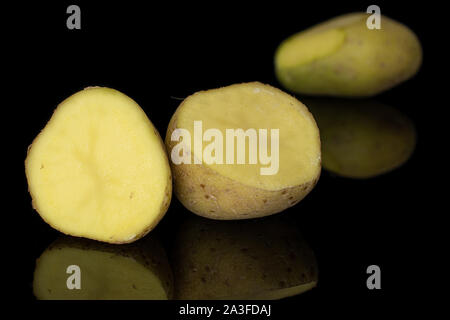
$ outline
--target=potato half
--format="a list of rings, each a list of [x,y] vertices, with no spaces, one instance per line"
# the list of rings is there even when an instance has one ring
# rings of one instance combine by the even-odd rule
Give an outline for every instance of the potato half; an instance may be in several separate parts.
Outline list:
[[[165,251],[157,240],[148,237],[135,243],[119,246],[97,242],[90,240],[65,236],[57,240],[49,246],[37,260],[33,280],[33,292],[37,299],[44,300],[142,300],[164,300],[172,298],[173,290],[173,275]],[[67,281],[71,284],[75,282],[71,277],[75,271],[71,270],[67,271],[70,266],[79,266],[79,280],[80,288],[68,288]]]
[[[277,76],[282,85],[294,92],[315,95],[358,97],[372,96],[390,88],[412,77],[418,70],[422,61],[422,48],[417,36],[406,26],[385,16],[381,16],[380,29],[369,29],[366,24],[369,15],[364,13],[351,13],[334,18],[293,35],[281,43],[275,54],[275,67]]]
[[[138,239],[150,231],[165,214],[171,199],[171,172],[164,146],[157,131],[138,104],[127,96],[113,89],[98,87],[90,87],[71,96],[65,100],[57,107],[48,123],[29,148],[25,163],[27,180],[34,207],[43,219],[54,228],[66,234],[112,243],[128,243]]]
[[[320,144],[319,132],[314,119],[306,107],[293,97],[273,87],[256,82],[246,83],[195,93],[184,100],[171,119],[166,136],[166,144],[172,160],[171,165],[174,178],[175,193],[184,206],[196,214],[215,219],[241,219],[265,216],[279,212],[299,202],[312,190],[319,178],[321,167]],[[264,151],[273,156],[272,161],[278,161],[277,168],[269,174],[262,174],[274,163],[266,164],[260,158],[254,163],[250,163],[251,145],[249,136],[242,140],[245,148],[238,149],[238,138],[227,136],[227,131],[241,129],[246,132],[254,130],[259,144],[264,138],[259,129],[266,130],[267,150],[255,143],[258,152]],[[221,148],[217,147],[214,153],[208,153],[211,144],[217,142],[217,137],[206,142],[206,132],[211,129],[221,137]],[[202,138],[196,135],[195,122],[202,124],[204,142],[202,147],[196,148],[194,139]],[[190,162],[174,163],[174,157],[185,154]],[[231,149],[234,156],[230,162],[226,158],[230,141],[235,146]],[[188,131],[191,137],[178,138],[177,133],[180,129]],[[245,155],[245,163],[238,163],[237,156],[240,151]],[[212,155],[216,156],[219,149],[224,155],[208,163]],[[272,133],[278,131],[278,139],[272,139]],[[194,163],[200,159],[202,163]]]
[[[307,99],[308,106],[316,119],[320,129],[322,145],[323,168],[344,177],[355,178],[371,178],[398,168],[408,160],[413,153],[416,143],[416,132],[413,122],[404,114],[392,107],[372,100],[356,100],[312,99]]]
[[[239,221],[216,221],[193,216],[181,225],[179,233],[175,236],[176,240],[171,256],[175,282],[175,299],[233,299],[260,299],[265,300],[278,299],[299,294],[314,288],[317,284],[318,278],[318,269],[316,260],[313,252],[303,239],[300,233],[291,221],[285,221],[275,216],[255,220]]]

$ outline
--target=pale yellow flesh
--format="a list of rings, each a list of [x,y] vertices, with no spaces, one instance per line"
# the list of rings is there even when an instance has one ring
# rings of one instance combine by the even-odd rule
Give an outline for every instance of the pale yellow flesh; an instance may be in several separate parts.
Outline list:
[[[153,272],[132,258],[101,251],[91,250],[84,250],[77,248],[63,247],[44,252],[37,262],[34,276],[33,289],[35,296],[42,300],[103,300],[128,299],[137,300],[141,299],[158,300],[167,300],[167,294],[164,289],[162,282]],[[67,280],[72,274],[65,273],[69,265],[77,265],[81,271],[80,281],[81,289],[68,289]]]
[[[334,53],[344,45],[347,37],[345,27],[352,24],[365,21],[366,17],[364,14],[350,14],[336,18],[331,21],[314,26],[302,32],[295,34],[284,41],[277,50],[275,59],[278,68],[282,69],[286,68],[297,67],[326,57]]]
[[[320,59],[333,53],[345,42],[345,32],[341,30],[332,29],[319,32],[306,32],[298,34],[294,36],[284,43],[278,52],[277,59],[279,68],[289,68],[309,63],[317,59]]]
[[[194,146],[194,121],[202,121],[203,132],[213,128],[220,130],[224,138],[223,149],[223,154],[226,155],[226,129],[241,129],[245,131],[249,129],[266,129],[268,137],[268,155],[272,155],[270,136],[271,129],[279,129],[279,171],[273,175],[261,175],[260,169],[269,167],[260,163],[254,164],[249,164],[249,139],[246,140],[246,164],[237,164],[236,156],[237,152],[237,143],[234,144],[235,164],[210,164],[202,163],[221,175],[248,186],[269,190],[277,190],[306,183],[316,178],[320,169],[320,142],[318,130],[314,119],[305,106],[296,99],[277,89],[270,86],[255,82],[236,85],[197,93],[187,98],[180,107],[178,115],[177,127],[187,129],[191,134],[191,147]],[[211,142],[203,142],[203,156],[206,146]],[[198,157],[193,147],[191,151],[194,157]],[[185,145],[189,148],[189,144]]]
[[[78,92],[61,103],[44,129],[33,142],[26,160],[26,171],[29,187],[34,206],[45,221],[55,228],[67,234],[109,242],[129,242],[136,238],[160,218],[162,205],[165,200],[167,187],[170,182],[170,171],[166,155],[157,132],[142,110],[132,99],[113,89],[94,87]]]

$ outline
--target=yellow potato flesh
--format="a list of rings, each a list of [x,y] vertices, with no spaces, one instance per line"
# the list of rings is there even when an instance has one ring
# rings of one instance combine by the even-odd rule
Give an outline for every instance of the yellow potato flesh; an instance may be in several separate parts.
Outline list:
[[[88,88],[71,96],[59,105],[49,122],[32,144],[26,160],[26,172],[33,205],[45,221],[55,228],[67,234],[115,243],[128,242],[135,240],[161,218],[163,204],[171,199],[166,190],[170,187],[170,171],[167,159],[160,137],[143,111],[132,99],[117,91],[106,88]]]
[[[282,42],[276,53],[275,57],[277,68],[282,69],[296,67],[324,58],[334,53],[344,45],[347,37],[346,27],[351,24],[360,23],[365,22],[366,16],[358,14],[351,14],[338,17],[326,23],[319,24],[291,36]]]
[[[269,166],[260,163],[254,164],[249,164],[249,140],[246,138],[246,164],[237,164],[236,156],[237,152],[237,143],[234,144],[235,164],[215,164],[202,163],[219,174],[248,186],[269,190],[277,190],[306,183],[316,178],[320,169],[320,144],[318,130],[312,116],[304,105],[294,98],[279,90],[270,86],[259,83],[246,83],[197,93],[187,98],[180,107],[179,111],[177,127],[187,129],[191,134],[191,142],[186,147],[194,146],[194,121],[201,120],[203,132],[209,129],[215,128],[219,130],[224,138],[224,144],[223,154],[226,155],[226,129],[236,129],[240,128],[245,131],[249,129],[267,129],[268,145],[268,155],[273,155],[270,142],[270,129],[279,129],[279,169],[277,173],[272,175],[261,175],[260,169]],[[203,151],[210,142],[203,142]],[[198,157],[195,151],[191,148],[194,157]]]
[[[327,30],[319,33],[315,32],[307,32],[298,34],[286,41],[280,49],[277,57],[279,65],[279,68],[289,68],[312,62],[317,59],[320,59],[335,52],[343,43],[345,39],[345,31],[333,29],[331,30]]]

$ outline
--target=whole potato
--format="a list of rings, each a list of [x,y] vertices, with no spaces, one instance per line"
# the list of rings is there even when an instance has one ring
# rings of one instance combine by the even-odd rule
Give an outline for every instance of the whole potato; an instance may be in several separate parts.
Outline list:
[[[421,45],[416,35],[406,26],[385,16],[381,16],[381,29],[369,29],[365,23],[369,15],[362,13],[350,13],[324,22],[296,34],[283,41],[276,51],[275,58],[275,64],[276,74],[280,82],[288,89],[294,92],[313,95],[343,96],[350,97],[362,97],[373,96],[394,86],[412,77],[419,69],[422,59],[422,52]]]
[[[322,144],[323,166],[324,168],[341,176],[353,178],[370,178],[390,171],[400,166],[407,161],[415,149],[416,137],[415,129],[411,120],[396,109],[378,102],[369,100],[355,100],[315,99],[306,99],[306,100],[319,125]]]

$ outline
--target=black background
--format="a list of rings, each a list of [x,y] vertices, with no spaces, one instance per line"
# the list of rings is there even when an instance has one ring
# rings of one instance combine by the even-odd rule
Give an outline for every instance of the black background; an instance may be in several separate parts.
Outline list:
[[[32,208],[23,167],[27,147],[49,119],[56,105],[70,95],[88,86],[106,86],[114,88],[132,97],[145,111],[164,138],[168,123],[181,99],[197,91],[241,82],[258,81],[280,87],[273,72],[273,54],[279,42],[294,33],[314,24],[346,12],[363,11],[373,2],[326,2],[318,1],[233,3],[229,2],[149,4],[145,6],[137,2],[107,3],[74,1],[51,4],[19,4],[4,12],[7,19],[4,34],[5,67],[13,71],[7,74],[10,86],[6,93],[14,96],[9,109],[13,112],[14,136],[12,149],[18,158],[14,163],[19,172],[14,177],[14,192],[6,197],[19,196],[13,215],[18,221],[8,228],[19,234],[22,241],[14,240],[7,264],[12,282],[11,297],[37,310],[49,310],[53,305],[33,300],[31,284],[35,260],[59,234],[44,223]],[[422,269],[430,254],[424,238],[428,238],[428,221],[433,213],[432,203],[424,206],[440,161],[439,141],[443,136],[437,124],[437,112],[444,106],[434,93],[442,91],[431,74],[446,67],[438,57],[439,48],[438,17],[439,7],[380,1],[381,13],[408,25],[418,36],[424,49],[424,61],[418,74],[412,79],[374,98],[397,108],[413,120],[419,135],[415,152],[404,166],[390,173],[368,180],[355,180],[336,177],[324,171],[316,188],[302,202],[282,213],[296,216],[305,237],[316,253],[320,272],[318,288],[299,296],[272,303],[275,316],[292,314],[292,318],[305,314],[327,313],[334,314],[350,313],[363,317],[395,307],[399,313],[411,307],[416,291],[433,277]],[[124,310],[160,310],[173,317],[180,303],[147,302],[120,304],[104,303],[101,310],[119,309],[126,314]],[[164,239],[170,239],[171,227],[179,215],[189,214],[174,197],[169,211],[156,230]],[[382,272],[382,290],[368,290],[366,286],[366,267],[372,264],[380,265]],[[82,30],[66,29],[66,7],[77,3],[81,8]],[[74,312],[83,312],[85,305],[95,309],[96,304],[87,303],[68,308]],[[67,303],[57,303],[56,313],[66,311]],[[436,165],[425,170],[427,161]],[[433,159],[429,159],[430,150],[434,151]]]

